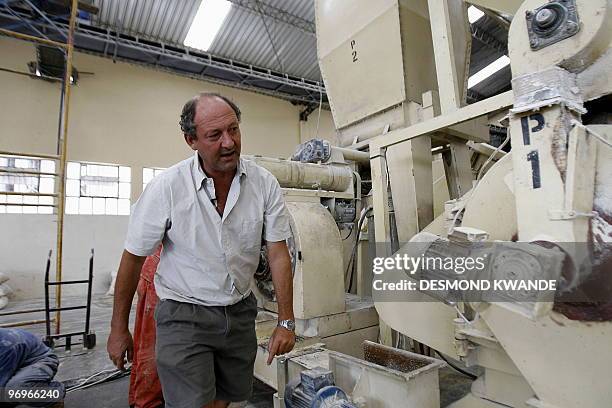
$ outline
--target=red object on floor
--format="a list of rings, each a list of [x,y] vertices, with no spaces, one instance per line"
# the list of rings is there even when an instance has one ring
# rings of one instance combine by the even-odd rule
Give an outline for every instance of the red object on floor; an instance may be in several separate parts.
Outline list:
[[[134,334],[134,353],[130,378],[129,397],[129,405],[138,408],[156,408],[163,404],[163,398],[161,386],[157,372],[155,356],[155,348],[156,330],[154,318],[154,312],[158,299],[153,282],[155,273],[160,259],[161,246],[155,254],[147,257],[143,265],[137,289],[138,298]]]

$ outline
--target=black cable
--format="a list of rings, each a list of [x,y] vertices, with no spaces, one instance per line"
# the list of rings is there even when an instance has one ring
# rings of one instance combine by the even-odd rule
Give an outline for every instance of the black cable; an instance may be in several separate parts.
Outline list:
[[[347,236],[341,239],[343,240],[343,241],[349,238],[351,235],[353,231],[354,227],[352,226],[351,226],[347,229],[349,229],[349,232]]]
[[[352,281],[354,273],[355,265],[354,258],[355,260],[357,248],[359,241],[362,227],[365,220],[370,212],[373,211],[373,207],[371,206],[361,213],[357,227],[357,231],[354,244],[351,252],[351,256],[347,265],[346,271],[345,272],[345,276],[347,276],[350,268],[351,268],[351,272],[349,278],[349,282],[348,293],[350,293],[352,286]]]
[[[449,366],[458,372],[472,379],[472,380],[476,380],[478,377],[475,375],[458,367],[452,363],[444,356],[440,353],[441,352],[436,351],[439,357],[443,359]]]

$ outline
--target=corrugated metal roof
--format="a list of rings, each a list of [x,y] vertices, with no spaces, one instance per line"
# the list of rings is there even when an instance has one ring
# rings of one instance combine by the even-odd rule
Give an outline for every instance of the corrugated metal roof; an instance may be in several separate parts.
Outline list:
[[[123,33],[169,43],[182,44],[199,6],[201,0],[183,0],[179,1],[169,0],[94,0],[94,4],[99,7],[99,14],[94,17],[92,22],[96,25],[115,29]]]
[[[256,66],[301,78],[320,81],[320,73],[317,60],[316,39],[313,29],[315,17],[314,0],[228,0],[233,4],[220,30],[208,51],[213,55]],[[98,26],[112,28],[122,33],[171,44],[182,45],[201,2],[205,0],[93,0],[100,10],[91,23]],[[475,39],[472,46],[471,75],[500,56],[500,52],[480,41]],[[486,16],[475,24],[495,41],[505,45],[506,30],[498,25],[493,19]],[[477,88],[480,94],[489,95],[498,91],[497,87],[507,80],[508,73],[500,74],[501,81],[487,81]],[[306,24],[311,23],[312,27],[299,27],[285,21],[294,17],[303,20]],[[286,13],[290,16],[285,19],[276,15],[278,11]]]
[[[316,38],[291,25],[271,19],[255,12],[233,4],[232,9],[209,50],[213,54],[259,66],[270,68],[288,74],[314,80],[320,80],[316,50]],[[298,9],[289,11],[297,15],[296,11],[304,16],[304,10]],[[274,47],[278,53],[278,59],[275,54]],[[307,4],[312,2],[300,2],[303,4]]]
[[[295,76],[315,80],[320,80],[316,51],[316,39],[313,33],[309,33],[294,26],[260,14],[234,2],[228,15],[208,52],[226,58],[270,69]],[[92,21],[95,25],[112,28],[127,34],[167,43],[182,44],[200,4],[201,0],[94,0],[95,5],[99,7],[100,12]],[[276,8],[308,21],[314,21],[314,2],[301,0],[260,0],[261,4]],[[275,54],[274,48],[276,48],[279,58]]]

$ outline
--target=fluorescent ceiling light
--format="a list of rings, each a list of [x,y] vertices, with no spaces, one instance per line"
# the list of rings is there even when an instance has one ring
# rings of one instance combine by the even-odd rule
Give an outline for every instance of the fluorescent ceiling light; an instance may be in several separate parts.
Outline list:
[[[226,0],[202,0],[195,17],[184,41],[184,45],[204,51],[208,50],[225,20],[231,7],[231,3]]]
[[[468,9],[468,17],[470,24],[473,24],[484,16],[484,12],[474,6],[470,6]]]
[[[510,64],[510,60],[509,57],[504,55],[493,62],[472,76],[468,80],[468,89],[472,88],[497,72]]]

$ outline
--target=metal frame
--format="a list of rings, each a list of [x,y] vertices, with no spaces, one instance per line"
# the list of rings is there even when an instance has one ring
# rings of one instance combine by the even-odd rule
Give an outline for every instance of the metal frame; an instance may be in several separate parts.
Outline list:
[[[389,241],[393,227],[390,219],[389,198],[417,200],[433,182],[410,171],[387,171],[393,163],[386,161],[393,149],[413,154],[413,142],[443,133],[481,116],[511,108],[507,134],[511,136],[513,154],[491,172],[468,208],[469,195],[455,207],[450,215],[472,212],[471,221],[461,225],[486,230],[504,229],[506,236],[494,239],[509,240],[518,232],[518,240],[524,242],[542,241],[557,242],[561,248],[565,242],[586,242],[590,232],[596,174],[603,178],[604,171],[597,169],[597,143],[580,123],[581,104],[575,102],[579,96],[589,95],[580,85],[580,78],[591,69],[588,64],[605,66],[604,51],[609,50],[610,33],[603,29],[610,11],[610,1],[582,0],[581,16],[594,37],[582,34],[571,41],[532,53],[524,19],[526,9],[545,4],[547,0],[532,0],[525,3],[516,15],[510,31],[513,90],[472,105],[431,118],[420,118],[421,122],[369,140],[371,162],[376,241]],[[594,351],[557,364],[555,359],[579,338],[590,343],[592,350],[605,350],[609,342],[611,325],[580,322],[581,318],[566,319],[563,315],[539,316],[540,310],[503,309],[509,305],[498,303],[480,309],[471,322],[463,328],[466,319],[460,311],[407,294],[403,300],[376,303],[379,317],[395,330],[415,338],[449,355],[458,356],[469,364],[483,366],[485,374],[476,383],[478,392],[455,403],[452,407],[521,406],[530,396],[538,395],[526,403],[530,406],[575,406],[583,402],[595,406],[603,406],[609,399],[610,382],[593,382],[592,378],[609,378],[602,374],[609,366],[609,354]],[[575,59],[575,65],[565,81],[552,82],[545,70]],[[427,224],[425,231],[445,236],[449,226],[458,221],[441,216],[438,223]],[[430,203],[405,216],[422,230],[419,215]],[[394,175],[405,179],[403,189],[387,188]],[[548,86],[557,89],[562,98],[555,100],[545,92]],[[470,140],[469,133],[455,130],[453,136]],[[603,80],[599,85],[602,89],[592,94],[601,97],[606,92]],[[496,0],[500,7],[508,7],[517,2]],[[460,343],[469,342],[474,348],[467,354]],[[440,93],[455,91],[453,86],[439,86]],[[490,207],[486,199],[499,197],[500,202]],[[502,116],[501,112],[487,118],[496,123]],[[542,97],[529,99],[524,96],[538,91]],[[486,156],[503,155],[487,147]],[[471,178],[466,171],[464,184],[471,188]],[[454,171],[455,182],[462,182],[460,171]],[[557,168],[560,156],[564,161],[563,173]],[[415,195],[411,189],[416,182],[421,187]],[[461,159],[465,171],[469,166],[464,155]],[[558,140],[567,141],[562,148],[556,149]],[[455,327],[451,327],[454,317],[461,317]],[[427,154],[423,154],[418,158],[429,163]],[[506,209],[508,200],[517,208]],[[528,78],[530,86],[518,86]],[[440,96],[452,101],[452,94]],[[505,217],[510,211],[516,220]],[[539,344],[532,339],[548,339]],[[591,72],[599,72],[600,67],[593,67]],[[494,4],[493,0],[477,2]],[[378,255],[391,255],[381,250]],[[462,195],[455,188],[454,196]],[[560,395],[560,388],[569,390]],[[445,24],[439,20],[431,24]]]
[[[259,0],[255,0],[255,4],[258,10],[267,35],[276,58],[279,65],[280,70],[284,72],[284,65],[281,59],[275,43],[272,37],[270,30],[266,21],[266,16],[262,10],[262,5]]]
[[[46,331],[45,342],[48,346],[53,347],[55,339],[61,338],[65,338],[65,342],[62,346],[67,350],[71,349],[73,336],[83,336],[82,344],[89,349],[95,347],[96,337],[90,330],[91,304],[93,276],[94,251],[92,248],[89,263],[89,270],[88,279],[67,281],[49,281],[49,274],[52,251],[49,251],[46,267],[45,276],[45,301]],[[65,307],[59,307],[51,308],[49,300],[49,286],[57,286],[57,290],[63,285],[72,285],[75,284],[87,284],[87,301],[85,305]],[[84,331],[80,332],[59,333],[51,334],[51,312],[56,312],[74,310],[81,310],[86,309],[85,324]]]
[[[60,123],[58,131],[57,155],[43,155],[2,151],[0,154],[53,159],[59,161],[59,169],[57,173],[34,172],[28,171],[2,171],[8,173],[51,175],[57,177],[57,203],[52,206],[57,207],[56,252],[56,282],[61,282],[62,276],[63,232],[65,197],[67,141],[68,137],[68,125],[71,88],[72,61],[74,45],[78,0],[71,0],[71,11],[68,26],[62,30],[58,25],[53,23],[45,14],[33,5],[30,1],[26,0],[32,9],[46,21],[52,23],[45,28],[58,32],[60,36],[66,39],[65,43],[51,39],[49,34],[45,34],[36,28],[36,24],[32,22],[25,16],[21,16],[4,3],[2,9],[9,12],[10,19],[17,19],[33,29],[40,37],[4,29],[0,29],[1,34],[28,41],[58,47],[65,52],[65,74],[63,79],[60,103]],[[46,322],[49,335],[51,319],[55,322],[56,335],[60,333],[62,307],[61,286],[57,286],[55,301],[55,317],[51,318],[49,312],[47,312],[45,321],[34,320],[11,323],[12,327],[36,324]],[[20,310],[3,314],[8,315],[39,312],[37,310]],[[50,263],[50,252],[47,267],[47,282]],[[41,195],[48,196],[48,194],[32,193],[28,195]],[[47,310],[49,310],[47,296]]]
[[[435,57],[438,88],[444,91],[439,93],[440,105],[442,115],[456,110],[466,103],[464,97],[466,92],[471,50],[470,28],[465,23],[467,6],[463,3],[458,3],[454,1],[441,0],[428,0],[430,20],[444,22],[439,24],[431,24],[432,37]],[[455,39],[464,39],[459,43],[467,45],[463,53],[456,49]]]
[[[271,5],[262,3],[258,0],[227,0],[235,5],[257,14],[261,14],[274,20],[295,27],[306,34],[314,36],[316,33],[316,28],[314,22],[312,22],[278,8]]]
[[[105,30],[79,21],[75,31],[75,40],[77,49],[82,52],[131,63],[210,82],[278,97],[295,103],[319,104],[321,94],[326,95],[325,86],[320,82],[298,77],[243,63],[179,45],[173,44],[126,35],[110,29]],[[70,30],[67,24],[55,21],[54,26],[40,21],[28,21],[29,27],[53,30],[55,25],[65,33]],[[6,7],[0,7],[0,18],[13,20],[28,19],[26,14],[13,11],[9,14]],[[118,55],[121,48],[128,48],[143,54],[143,60],[130,59]],[[211,76],[210,68],[234,75],[237,80],[227,80]],[[177,66],[176,61],[199,66],[198,72],[183,70]],[[275,88],[271,89],[255,85],[259,80],[275,84]],[[103,51],[86,47],[86,41],[103,45]],[[33,36],[16,32],[20,37],[34,41]],[[289,93],[291,88],[304,91],[304,95]],[[268,16],[265,12],[266,7],[262,6],[263,15]],[[49,40],[54,46],[59,43]],[[0,29],[0,35],[7,30]]]
[[[470,28],[471,34],[473,38],[478,40],[493,50],[495,50],[504,55],[508,54],[508,47],[507,43],[501,42],[497,38],[490,34],[486,31],[478,27],[473,23]]]
[[[513,104],[513,91],[507,91],[498,95],[491,97],[479,102],[464,107],[445,115],[435,117],[426,121],[420,122],[406,128],[401,129],[357,143],[351,147],[359,149],[365,146],[369,145],[371,159],[380,155],[380,149],[386,147],[401,143],[417,137],[442,131],[446,131],[460,138],[467,140],[473,139],[473,135],[468,133],[464,134],[456,125],[472,120],[490,113],[510,108]]]

